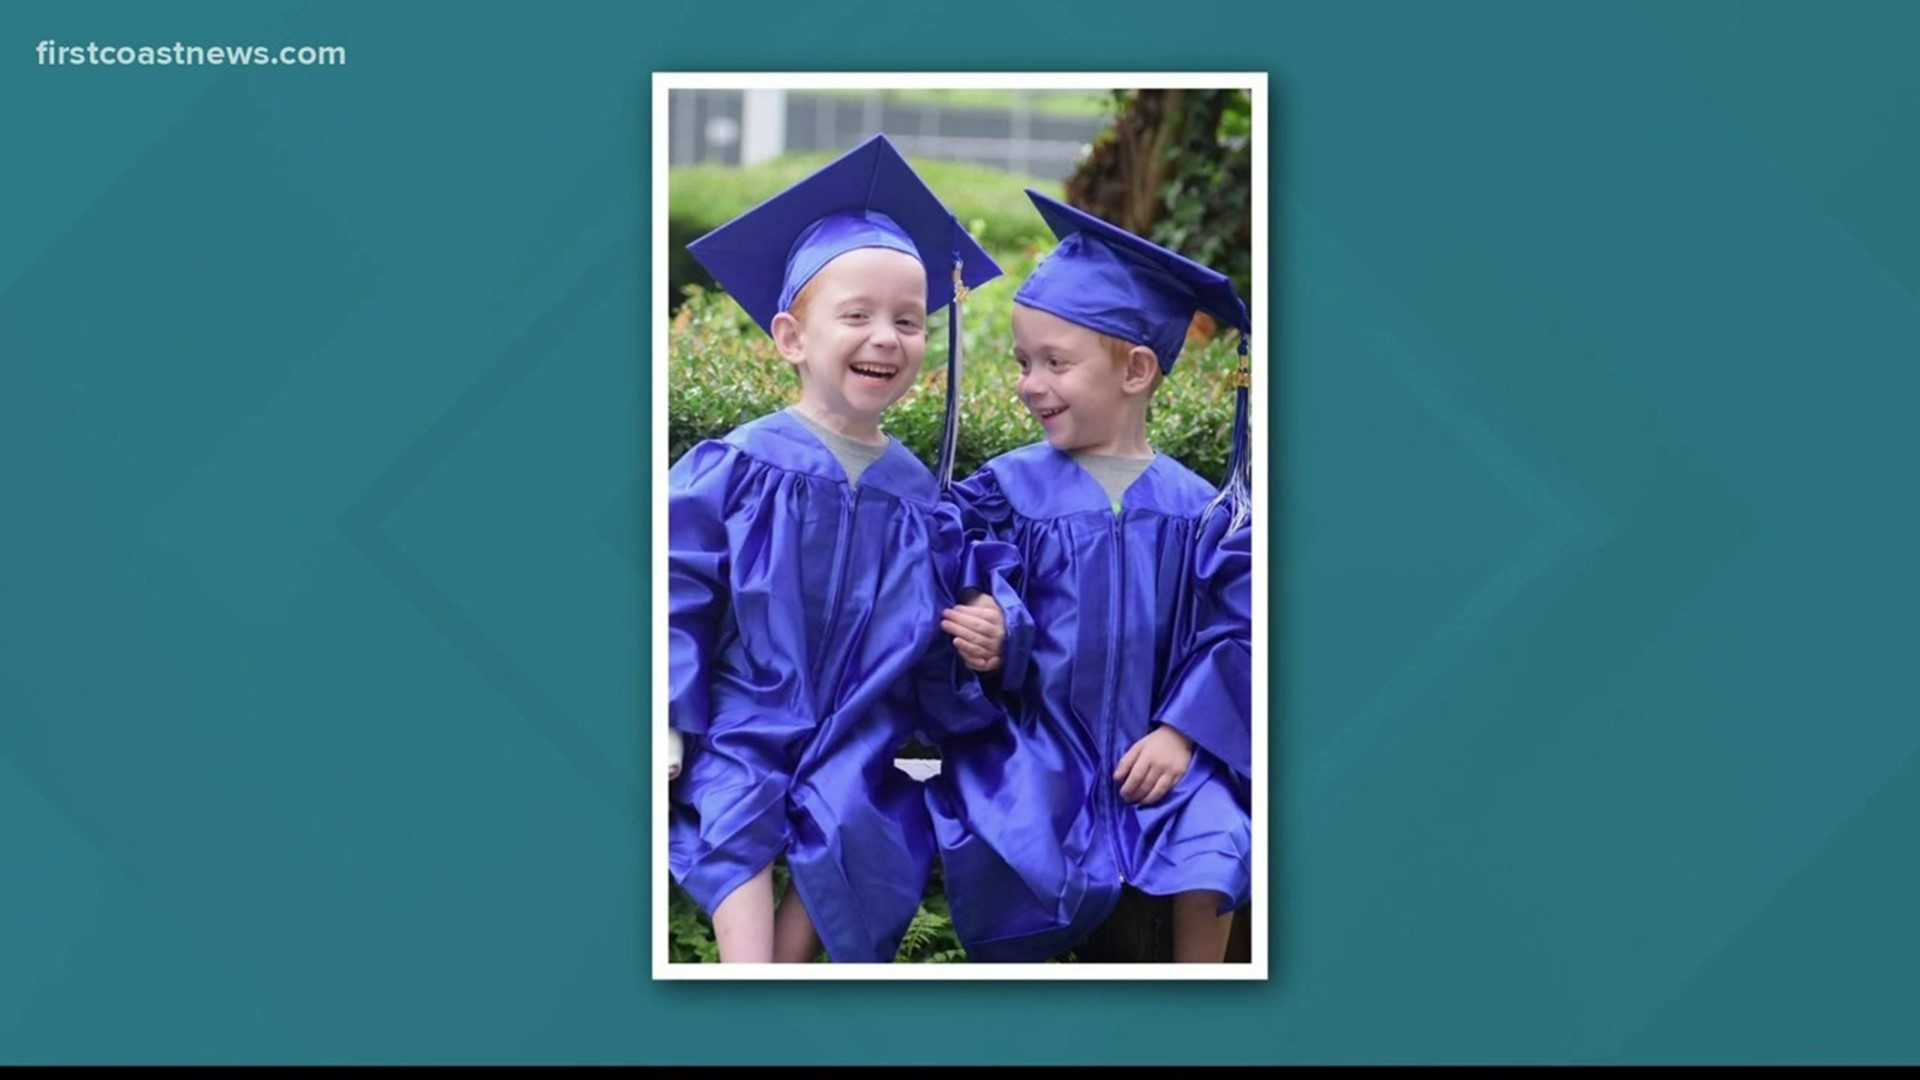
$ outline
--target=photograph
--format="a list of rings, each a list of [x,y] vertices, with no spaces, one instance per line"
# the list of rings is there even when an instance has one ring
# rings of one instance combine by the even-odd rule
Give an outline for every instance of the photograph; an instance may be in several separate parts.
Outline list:
[[[1267,366],[1267,85],[1263,73],[933,74],[657,73],[653,76],[651,355],[651,567],[648,830],[653,839],[650,959],[654,978],[1267,979],[1267,728],[1265,371]]]

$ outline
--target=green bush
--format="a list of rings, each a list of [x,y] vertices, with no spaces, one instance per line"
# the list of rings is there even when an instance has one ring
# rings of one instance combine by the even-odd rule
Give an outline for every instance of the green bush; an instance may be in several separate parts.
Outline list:
[[[669,336],[669,455],[675,461],[699,440],[721,436],[748,421],[792,404],[798,397],[798,377],[778,355],[766,334],[726,295],[692,286]],[[974,291],[965,305],[960,441],[956,452],[955,478],[964,478],[995,455],[1042,439],[1042,429],[1016,396],[1018,369],[1012,357],[1010,322],[1013,294],[1036,261],[1032,252],[1015,252],[999,259],[1007,274]],[[1216,485],[1223,478],[1230,441],[1233,399],[1228,377],[1237,365],[1237,340],[1230,331],[1206,342],[1190,340],[1173,371],[1158,389],[1149,419],[1149,438],[1155,446]],[[932,468],[936,464],[946,391],[947,321],[944,309],[930,317],[927,357],[919,383],[883,417],[883,426]]]
[[[689,284],[714,289],[714,280],[686,251],[686,245],[788,187],[833,158],[828,154],[795,154],[745,168],[714,165],[682,166],[669,173],[669,305],[678,306]],[[1051,235],[1023,191],[1027,186],[1056,198],[1062,193],[1058,182],[1014,175],[1000,170],[967,164],[909,157],[910,163],[927,184],[995,258],[1051,241]]]
[[[1165,214],[1155,223],[1150,238],[1228,276],[1242,297],[1251,297],[1251,184],[1252,166],[1249,98],[1244,90],[1188,93],[1181,102],[1185,120],[1182,140],[1169,145],[1165,151],[1170,173],[1160,196]]]

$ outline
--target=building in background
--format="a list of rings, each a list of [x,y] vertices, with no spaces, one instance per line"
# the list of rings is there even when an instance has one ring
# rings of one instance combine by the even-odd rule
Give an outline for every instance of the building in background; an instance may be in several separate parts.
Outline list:
[[[1065,181],[1109,120],[1103,95],[1096,91],[1031,90],[976,91],[673,90],[669,100],[669,163],[674,166],[701,163],[748,165],[787,153],[838,153],[881,131],[908,156],[972,163],[1045,179]]]

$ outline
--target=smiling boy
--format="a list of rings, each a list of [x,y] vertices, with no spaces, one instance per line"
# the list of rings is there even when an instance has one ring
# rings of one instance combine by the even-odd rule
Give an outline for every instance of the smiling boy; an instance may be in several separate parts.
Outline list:
[[[1250,600],[1241,514],[1216,515],[1224,494],[1149,443],[1147,405],[1178,357],[1194,313],[1203,309],[1246,336],[1250,328],[1245,306],[1224,276],[1073,208],[1029,191],[1060,243],[1016,293],[1012,326],[1021,400],[1042,426],[1046,440],[996,457],[953,490],[975,534],[1009,541],[1021,552],[1018,593],[1034,628],[1029,655],[1008,654],[1001,688],[1008,721],[945,741],[941,773],[926,786],[955,927],[973,960],[1041,962],[1079,944],[1113,912],[1124,887],[1173,898],[1175,961],[1221,962],[1235,911],[1249,900],[1251,829],[1248,801],[1251,764],[1246,613]],[[1222,545],[1217,527],[1240,519]]]
[[[799,402],[692,447],[670,471],[670,728],[686,757],[670,787],[669,864],[675,878],[710,916],[722,962],[804,962],[822,945],[835,962],[890,962],[920,902],[932,856],[930,826],[917,784],[893,766],[894,753],[910,736],[983,700],[939,624],[954,608],[962,558],[992,558],[991,549],[967,549],[958,518],[925,465],[881,428],[881,416],[913,386],[925,357],[927,312],[1001,272],[879,135],[688,248],[751,315],[799,376]],[[985,598],[967,609],[997,652],[998,607]],[[793,886],[775,910],[771,864],[784,855]]]

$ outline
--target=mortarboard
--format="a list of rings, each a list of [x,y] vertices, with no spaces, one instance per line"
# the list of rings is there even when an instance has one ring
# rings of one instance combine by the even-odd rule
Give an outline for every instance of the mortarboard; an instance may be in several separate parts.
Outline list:
[[[1239,332],[1240,367],[1234,378],[1236,397],[1231,453],[1222,492],[1238,520],[1249,497],[1250,450],[1247,443],[1250,321],[1247,309],[1227,276],[1076,208],[1029,189],[1027,194],[1060,242],[1017,290],[1014,301],[1125,341],[1145,345],[1153,350],[1163,374],[1170,373],[1180,353],[1195,312],[1204,311]]]
[[[961,303],[969,290],[1001,275],[1002,270],[939,200],[884,135],[878,133],[805,178],[688,245],[687,249],[765,332],[807,282],[836,256],[858,248],[884,247],[917,257],[926,269],[928,312],[950,305],[947,405],[938,476],[943,487],[950,482],[953,452],[957,441]]]

